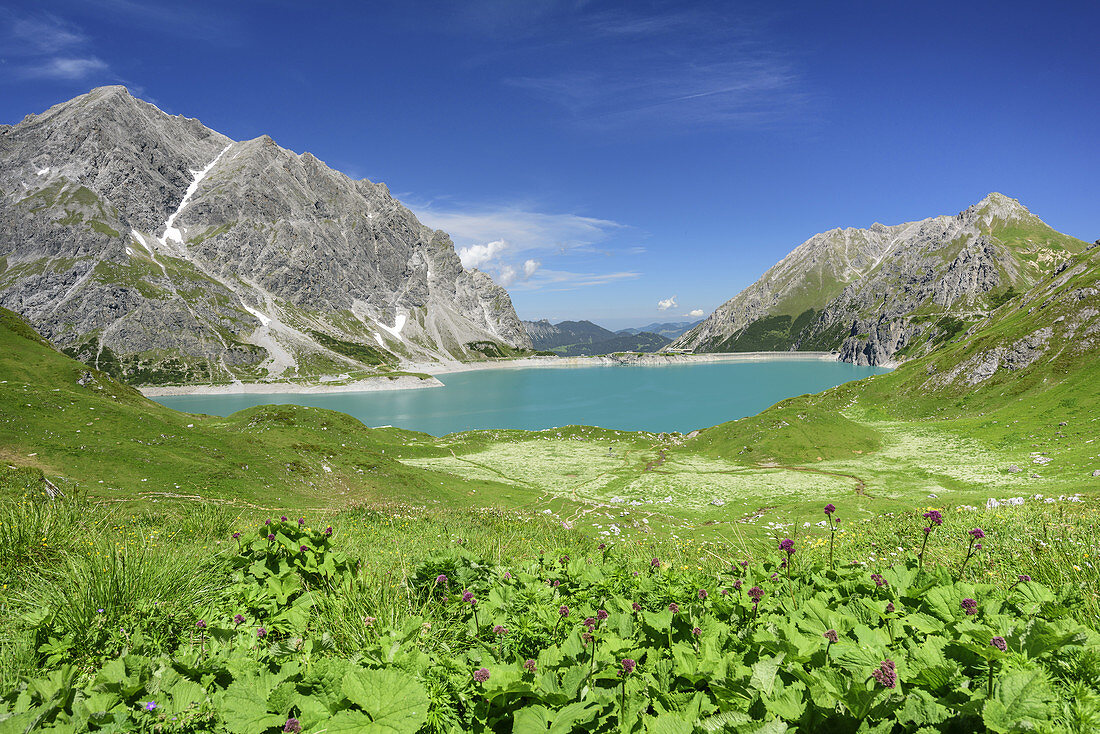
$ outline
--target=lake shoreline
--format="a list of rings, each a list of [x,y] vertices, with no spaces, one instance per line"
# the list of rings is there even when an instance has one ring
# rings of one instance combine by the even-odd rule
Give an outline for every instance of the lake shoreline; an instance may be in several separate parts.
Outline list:
[[[571,368],[609,366],[667,366],[730,362],[801,361],[837,362],[838,353],[832,352],[745,352],[741,353],[716,353],[695,355],[654,353],[650,354],[627,353],[586,357],[555,357],[541,356],[479,362],[413,363],[402,365],[403,370],[431,375],[428,380],[406,374],[395,378],[379,376],[339,384],[278,382],[262,383],[233,383],[217,385],[152,386],[138,388],[145,397],[160,397],[194,395],[291,394],[321,394],[423,389],[446,386],[435,376],[474,371],[498,369]]]

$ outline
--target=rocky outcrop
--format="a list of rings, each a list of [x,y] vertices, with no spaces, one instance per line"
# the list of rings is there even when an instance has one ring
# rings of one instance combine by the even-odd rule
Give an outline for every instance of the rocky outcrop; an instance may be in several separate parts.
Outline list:
[[[1054,231],[1015,200],[996,193],[954,216],[941,216],[891,227],[876,223],[867,229],[838,229],[814,236],[668,348],[699,351],[812,350],[838,350],[844,361],[882,366],[903,357],[920,355],[957,336],[1004,301],[1033,286],[1086,244]]]
[[[973,336],[938,351],[928,358],[927,380],[920,388],[931,391],[950,387],[968,389],[985,385],[997,379],[1018,379],[1013,373],[1028,373],[1043,369],[1053,369],[1053,374],[1063,374],[1091,366],[1096,350],[1100,348],[1100,288],[1095,287],[1100,280],[1100,249],[1077,256],[1060,266],[1056,272],[1026,293],[1004,305],[975,327]]]
[[[401,360],[428,361],[480,358],[494,344],[525,350],[531,344],[505,290],[484,273],[463,268],[447,234],[424,226],[379,183],[351,179],[306,153],[299,155],[280,147],[268,136],[237,143],[189,118],[168,115],[117,87],[104,87],[0,130],[0,304],[21,313],[57,345],[90,363],[142,383],[247,379],[395,365]]]

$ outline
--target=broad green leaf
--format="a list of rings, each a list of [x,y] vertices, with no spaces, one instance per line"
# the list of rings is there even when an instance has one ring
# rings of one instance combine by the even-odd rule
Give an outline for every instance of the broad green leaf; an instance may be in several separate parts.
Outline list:
[[[779,718],[788,721],[796,721],[800,719],[805,711],[806,705],[804,697],[805,687],[800,681],[793,684],[787,685],[770,697],[764,698],[763,702],[766,709]]]
[[[287,717],[269,711],[267,701],[272,685],[275,681],[273,676],[265,672],[257,676],[236,679],[218,698],[220,712],[227,729],[234,734],[255,734],[271,727],[284,725]]]
[[[412,676],[394,669],[371,670],[361,669],[348,670],[343,680],[343,691],[346,697],[369,714],[379,731],[414,734],[426,720],[429,702],[423,686]]]
[[[1002,734],[1039,729],[1050,722],[1051,711],[1049,703],[1052,699],[1049,683],[1046,674],[1040,669],[1025,671],[1013,671],[1001,674],[996,683],[993,695],[985,704],[982,710],[982,720],[991,731]]]
[[[784,653],[774,657],[764,658],[752,665],[752,675],[749,684],[751,688],[760,692],[764,698],[772,695],[774,688],[776,676],[785,656]]]
[[[676,714],[662,714],[658,716],[646,719],[645,729],[648,734],[692,734],[694,727],[692,722],[687,720]]]
[[[939,724],[947,720],[950,715],[950,711],[925,690],[917,688],[911,688],[900,711],[896,715],[898,721],[904,724],[911,724],[919,726]]]

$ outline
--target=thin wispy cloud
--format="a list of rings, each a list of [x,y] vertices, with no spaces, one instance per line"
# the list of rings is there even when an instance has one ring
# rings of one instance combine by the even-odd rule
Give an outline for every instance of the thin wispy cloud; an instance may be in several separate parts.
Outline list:
[[[623,229],[627,226],[610,220],[572,214],[546,213],[518,207],[479,207],[461,208],[451,204],[444,206],[430,204],[420,205],[414,204],[410,207],[423,224],[448,232],[459,247],[488,247],[489,243],[500,241],[507,242],[506,247],[497,247],[498,254],[506,249],[513,254],[534,250],[565,251],[594,244],[608,238],[614,231]]]
[[[802,106],[806,98],[796,89],[797,76],[784,65],[768,59],[744,58],[707,63],[692,61],[645,70],[630,68],[582,72],[546,77],[526,77],[511,79],[508,83],[537,95],[565,109],[575,122],[594,127],[612,127],[641,123],[655,124],[665,127],[672,125],[726,123],[746,126],[770,123],[785,118]]]
[[[81,80],[96,73],[108,71],[109,65],[95,56],[84,58],[64,58],[60,57],[52,58],[24,66],[21,73],[24,78],[35,79]]]
[[[515,285],[515,290],[545,290],[551,292],[563,292],[588,287],[605,285],[626,280],[631,280],[641,276],[641,272],[631,271],[623,271],[608,273],[582,273],[559,270],[551,270],[541,269],[532,277]]]
[[[38,80],[78,81],[97,76],[103,77],[110,73],[109,64],[89,51],[89,39],[80,28],[49,13],[19,14],[13,11],[0,9],[0,55],[11,65],[8,79],[13,81]]]
[[[453,238],[463,267],[480,269],[492,274],[499,284],[523,290],[547,289],[567,290],[637,277],[639,272],[621,271],[609,273],[577,272],[562,268],[544,268],[544,260],[568,256],[615,253],[597,245],[628,229],[627,225],[607,219],[564,213],[549,213],[518,206],[484,207],[464,207],[448,200],[444,203],[414,204],[410,207],[423,224],[446,232]]]
[[[576,10],[576,30],[559,36],[570,44],[568,60],[548,73],[517,73],[503,81],[563,110],[574,124],[593,128],[679,129],[716,124],[757,127],[792,119],[809,102],[795,64],[770,40],[766,26],[747,18],[731,18],[717,11],[669,7],[650,10],[631,8],[608,11]]]

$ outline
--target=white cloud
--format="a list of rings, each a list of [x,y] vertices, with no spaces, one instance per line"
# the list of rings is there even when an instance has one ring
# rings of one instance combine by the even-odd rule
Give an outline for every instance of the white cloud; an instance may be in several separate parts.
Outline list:
[[[496,280],[498,284],[504,287],[509,287],[517,280],[517,271],[512,265],[503,265],[498,271]]]
[[[540,269],[532,276],[516,283],[516,290],[545,290],[551,292],[569,291],[584,287],[605,285],[624,280],[630,280],[639,277],[642,273],[630,271],[607,273],[580,273],[568,271]]]
[[[671,308],[677,307],[677,298],[675,295],[669,298],[660,300],[658,303],[657,308],[660,311],[665,311]]]
[[[22,72],[23,78],[36,79],[46,79],[79,80],[99,72],[106,72],[109,67],[105,62],[95,57],[79,58],[64,58],[56,57],[43,60],[23,67]]]
[[[704,315],[704,311],[701,309],[694,309],[690,311],[686,314],[690,317],[695,318],[701,317]]]
[[[541,268],[541,262],[534,259],[529,259],[524,262],[524,277],[529,278]]]
[[[479,268],[495,259],[503,252],[509,248],[509,244],[503,240],[496,240],[483,244],[479,244],[460,248],[457,253],[464,268]]]
[[[480,208],[440,208],[436,206],[410,204],[410,208],[421,222],[431,227],[446,231],[462,249],[487,242],[505,241],[512,252],[517,253],[534,250],[566,251],[604,240],[614,231],[626,227],[614,221],[571,214],[549,214],[516,207]]]
[[[79,28],[49,13],[20,13],[0,8],[0,50],[5,62],[12,62],[4,80],[81,80],[93,75],[106,76],[110,70],[107,63],[89,52],[89,39]]]

